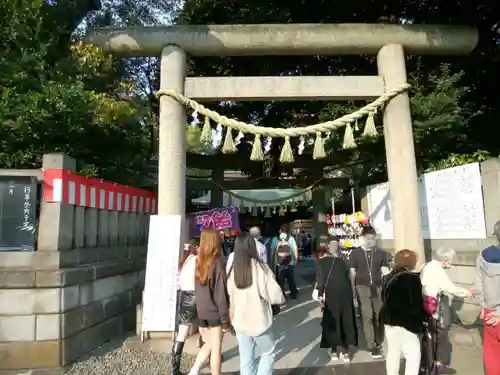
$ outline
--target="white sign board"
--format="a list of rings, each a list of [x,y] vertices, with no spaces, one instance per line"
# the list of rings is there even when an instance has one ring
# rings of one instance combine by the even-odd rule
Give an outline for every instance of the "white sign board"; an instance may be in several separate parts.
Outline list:
[[[181,226],[182,228],[181,216],[177,215],[151,215],[150,219],[145,284],[143,296],[142,327],[142,332],[167,332],[174,331],[175,327],[177,296],[177,273],[181,241]]]
[[[424,239],[486,239],[486,229],[479,162],[465,165],[428,173],[419,178],[419,186],[421,223]],[[370,221],[382,239],[394,239],[389,188],[388,183],[367,186],[367,193]]]

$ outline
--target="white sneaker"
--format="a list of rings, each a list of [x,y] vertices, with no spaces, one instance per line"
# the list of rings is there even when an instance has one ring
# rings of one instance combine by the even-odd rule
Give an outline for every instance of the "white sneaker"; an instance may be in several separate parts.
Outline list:
[[[332,361],[338,361],[339,359],[339,355],[336,353],[330,353],[331,362]]]
[[[343,363],[350,363],[351,361],[350,357],[348,353],[342,353],[341,355],[341,359],[345,362]]]

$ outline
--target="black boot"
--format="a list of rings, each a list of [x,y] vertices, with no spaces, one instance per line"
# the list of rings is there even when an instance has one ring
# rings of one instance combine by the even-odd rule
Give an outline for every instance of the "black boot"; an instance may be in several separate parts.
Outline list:
[[[172,375],[182,375],[181,370],[180,371],[182,353],[183,353],[184,342],[181,342],[175,341],[172,348],[171,359],[172,371]]]
[[[198,341],[198,348],[201,348],[204,344],[204,342],[201,335],[200,334]]]

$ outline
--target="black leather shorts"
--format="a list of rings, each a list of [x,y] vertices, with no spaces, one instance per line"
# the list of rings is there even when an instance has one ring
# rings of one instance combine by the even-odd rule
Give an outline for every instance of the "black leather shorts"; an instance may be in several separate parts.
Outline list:
[[[179,325],[198,325],[198,317],[196,304],[195,293],[194,291],[181,291],[180,295],[179,312]]]
[[[204,319],[200,319],[199,322],[199,327],[206,328],[212,328],[221,326],[222,324],[220,320],[221,319],[207,319],[209,320]]]

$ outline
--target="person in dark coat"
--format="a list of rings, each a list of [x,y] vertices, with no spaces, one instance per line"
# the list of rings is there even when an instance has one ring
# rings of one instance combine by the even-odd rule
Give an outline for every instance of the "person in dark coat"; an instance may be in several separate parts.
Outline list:
[[[322,322],[322,334],[320,347],[330,349],[332,362],[340,359],[346,362],[350,362],[353,358],[357,341],[356,323],[353,302],[353,294],[350,280],[348,267],[345,261],[341,258],[333,255],[330,251],[328,246],[322,245],[316,250],[317,262],[315,297],[321,304],[323,313]]]
[[[405,358],[405,375],[418,375],[421,368],[421,342],[420,338],[424,328],[424,324],[427,320],[427,314],[424,307],[423,287],[418,273],[414,272],[417,262],[416,253],[406,248],[397,252],[394,259],[394,270],[382,278],[382,307],[380,315],[380,319],[385,329],[387,344],[386,375],[399,375],[401,355]]]

